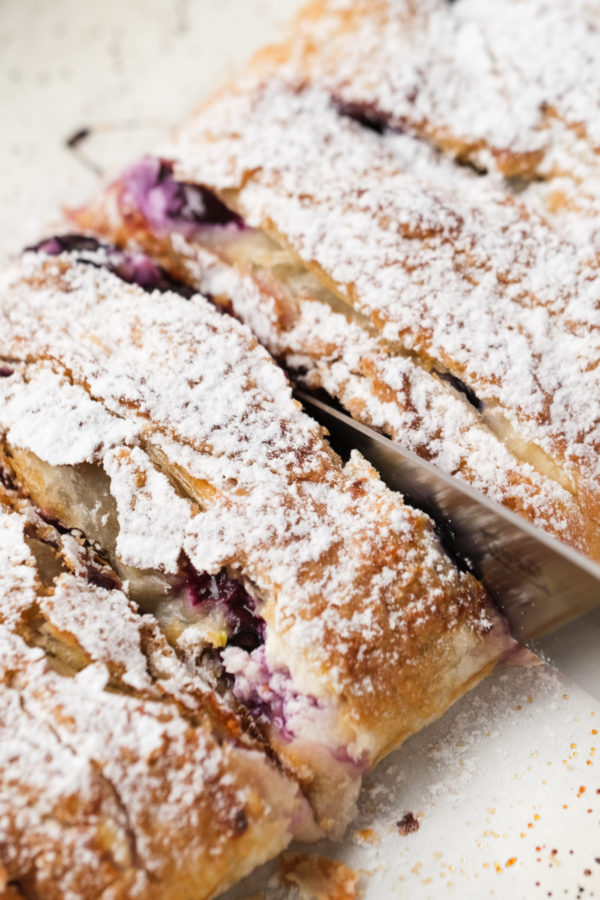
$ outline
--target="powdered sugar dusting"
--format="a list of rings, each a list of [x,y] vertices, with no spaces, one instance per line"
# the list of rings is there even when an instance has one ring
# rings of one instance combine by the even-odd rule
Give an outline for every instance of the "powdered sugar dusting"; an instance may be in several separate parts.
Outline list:
[[[110,451],[104,456],[103,465],[111,480],[111,493],[116,498],[119,529],[117,540],[117,554],[124,564],[141,568],[158,568],[171,573],[177,573],[186,527],[191,517],[191,507],[189,502],[177,494],[164,475],[155,469],[141,449],[121,447]]]
[[[147,669],[147,660],[140,647],[140,618],[123,592],[115,590],[109,591],[93,584],[83,588],[80,579],[64,574],[57,581],[51,595],[40,598],[39,607],[48,618],[54,630],[73,635],[81,647],[94,661],[109,664],[116,667],[123,672],[122,678],[125,683],[139,690],[147,689],[151,683]]]
[[[291,60],[323,84],[344,101],[366,106],[396,125],[433,140],[453,154],[511,175],[552,174],[566,166],[574,132],[591,150],[600,144],[600,127],[597,113],[600,79],[596,62],[599,12],[586,0],[557,4],[547,0],[500,0],[496,2],[429,0],[416,4],[403,0],[380,0],[354,3],[347,0],[330,0],[304,19],[293,42]]]
[[[559,238],[534,213],[528,214],[510,198],[482,179],[460,178],[454,185],[402,170],[395,145],[340,116],[325,92],[310,88],[298,89],[273,77],[269,83],[247,82],[194,119],[172,148],[180,178],[200,179],[226,192],[251,225],[277,230],[307,263],[319,266],[336,285],[338,292],[377,325],[388,342],[400,342],[405,349],[457,374],[473,388],[492,418],[501,415],[525,442],[533,443],[558,462],[566,487],[596,497],[600,436],[595,397],[598,322],[596,278],[585,265],[576,247]],[[591,387],[589,393],[580,391],[582,379]]]
[[[32,606],[35,601],[37,582],[37,575],[31,554],[25,542],[23,533],[24,521],[20,516],[10,513],[0,505],[0,596],[2,597],[1,620],[15,625],[20,619],[23,611]]]
[[[149,295],[110,274],[60,256],[51,259],[29,256],[5,273],[0,311],[5,351],[17,358],[26,335],[29,358],[46,353],[111,414],[139,426],[148,455],[194,496],[203,510],[188,522],[183,547],[197,571],[215,572],[224,565],[252,586],[261,599],[260,613],[267,622],[266,649],[269,659],[288,668],[300,693],[334,697],[339,711],[336,741],[372,754],[412,730],[456,695],[457,683],[453,677],[438,679],[438,673],[456,674],[461,685],[486,667],[506,645],[506,636],[495,615],[480,588],[469,576],[461,575],[444,554],[425,515],[405,506],[357,455],[343,468],[321,439],[319,427],[299,410],[285,378],[246,328],[197,298],[191,303],[169,293]],[[421,676],[408,698],[402,687],[418,659]]]
[[[283,360],[307,386],[323,388],[342,402],[356,418],[382,430],[437,465],[530,518],[533,522],[587,553],[595,552],[586,535],[586,523],[575,501],[563,486],[539,473],[531,464],[518,460],[487,426],[478,412],[453,389],[419,365],[412,357],[395,352],[357,321],[352,321],[308,293],[298,294],[288,306],[285,317],[277,315],[273,298],[254,277],[225,262],[199,244],[172,234],[170,241],[178,254],[179,265],[187,267],[189,280],[201,291],[211,295],[241,318],[275,357]],[[432,154],[423,154],[423,145],[405,136],[394,137],[394,151],[404,162],[446,178],[451,164],[444,165]]]
[[[10,442],[15,446],[29,449],[42,459],[53,465],[71,465],[94,460],[104,448],[132,440],[137,430],[134,425],[113,416],[99,403],[93,401],[82,387],[74,385],[47,365],[29,366],[26,373],[16,372],[9,377],[0,379],[0,401],[2,405],[2,425]]]
[[[62,896],[73,898],[111,888],[129,897],[147,896],[148,877],[176,888],[179,882],[198,893],[216,890],[288,844],[293,822],[300,823],[307,814],[296,788],[255,751],[244,748],[226,735],[231,714],[219,715],[216,697],[209,703],[200,682],[187,696],[193,714],[188,718],[168,695],[185,676],[164,685],[153,681],[141,645],[141,634],[151,641],[152,621],[138,615],[123,593],[99,588],[72,574],[61,574],[51,589],[43,588],[35,576],[35,561],[24,541],[24,529],[36,521],[35,513],[24,515],[1,508],[0,513],[0,558],[3,562],[1,579],[0,676],[2,699],[0,706],[0,840],[3,846],[3,876],[9,881],[33,877],[39,892],[60,890]],[[74,642],[89,655],[78,674],[62,675],[49,666],[44,649],[24,643],[36,639],[32,628],[40,614],[47,619],[37,635],[43,646],[49,632],[54,636],[53,653],[69,661]],[[60,543],[60,536],[39,520],[42,538]],[[11,592],[21,597],[20,615],[10,614]],[[121,690],[134,687],[140,697]]]

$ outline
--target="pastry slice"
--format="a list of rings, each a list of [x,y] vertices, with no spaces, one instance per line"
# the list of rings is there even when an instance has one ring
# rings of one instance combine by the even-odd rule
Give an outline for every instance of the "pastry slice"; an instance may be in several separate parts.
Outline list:
[[[149,293],[113,274],[105,251],[57,254],[29,253],[3,273],[0,288],[0,339],[4,376],[0,380],[0,423],[4,461],[15,483],[30,494],[46,520],[80,530],[106,556],[137,602],[156,619],[177,653],[192,665],[202,661],[264,731],[283,764],[294,773],[314,808],[320,829],[338,834],[351,816],[362,774],[394,746],[436,716],[487,672],[510,643],[506,630],[478,582],[457,568],[441,546],[431,521],[386,488],[368,464],[354,452],[345,466],[324,441],[319,426],[301,411],[283,374],[246,328],[198,296],[191,300],[169,291]]]
[[[568,174],[578,178],[587,164],[592,163],[600,142],[600,118],[597,111],[600,82],[596,60],[600,9],[584,0],[555,4],[540,0],[499,0],[495,2],[432,0],[319,0],[308,5],[296,22],[290,44],[264,51],[260,64],[285,66],[326,87],[343,110],[369,128],[403,130],[430,141],[458,160],[468,162],[479,169],[526,179]]]
[[[282,849],[296,833],[310,828],[311,814],[297,786],[264,752],[264,747],[244,734],[240,720],[195,669],[188,668],[169,647],[151,615],[142,615],[118,586],[117,576],[82,538],[48,524],[31,504],[10,489],[7,470],[3,468],[0,496],[0,892],[4,895],[59,900],[66,898],[209,898]]]
[[[596,410],[578,388],[582,379],[592,380],[598,347],[595,284],[575,245],[559,237],[533,212],[528,213],[507,194],[440,157],[421,142],[405,136],[372,134],[342,114],[326,92],[273,77],[266,82],[252,72],[242,84],[217,99],[191,121],[168,151],[168,159],[146,158],[129,170],[96,201],[73,215],[79,226],[128,247],[142,247],[176,277],[196,287],[246,322],[270,351],[310,385],[325,388],[360,419],[379,428],[590,556],[600,557]]]
[[[571,493],[597,536],[599,421],[594,401],[598,352],[597,280],[574,246],[556,235],[543,221],[479,179],[442,182],[416,176],[398,161],[393,144],[341,116],[327,93],[274,78],[266,82],[252,76],[197,115],[170,148],[178,179],[208,184],[247,222],[283,243],[349,308],[369,321],[386,343],[414,356],[424,365],[461,380],[481,406],[487,423],[516,456],[532,464]]]
[[[284,67],[327,88],[341,111],[368,129],[406,132],[442,150],[452,160],[472,166],[477,172],[505,176],[507,192],[516,189],[522,204],[540,209],[544,216],[594,258],[600,250],[600,235],[597,223],[600,210],[598,151],[600,144],[599,78],[597,63],[596,36],[600,21],[600,9],[584,0],[561,5],[541,0],[501,0],[494,2],[431,0],[415,3],[406,0],[318,1],[310,4],[297,19],[289,43],[265,50],[256,61],[267,69]]]

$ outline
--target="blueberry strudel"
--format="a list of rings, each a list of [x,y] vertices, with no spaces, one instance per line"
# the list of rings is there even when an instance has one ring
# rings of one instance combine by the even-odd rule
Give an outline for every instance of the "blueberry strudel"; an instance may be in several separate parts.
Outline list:
[[[406,131],[431,142],[455,158],[508,177],[547,178],[563,173],[577,175],[578,165],[592,162],[600,141],[597,111],[600,82],[596,60],[596,36],[600,15],[597,5],[581,0],[559,5],[543,0],[498,0],[492,4],[469,0],[419,0],[316,0],[304,9],[294,27],[290,44],[263,51],[263,60],[285,65],[325,86],[343,108],[363,116],[375,126]]]
[[[246,322],[270,351],[310,384],[327,389],[357,417],[375,425],[593,558],[600,557],[597,411],[594,403],[597,348],[596,280],[576,246],[495,185],[460,169],[411,136],[374,133],[346,114],[327,90],[267,72],[261,62],[239,83],[198,113],[159,158],[146,158],[123,175],[99,199],[74,215],[81,227],[128,246],[141,246],[175,276],[200,289]]]
[[[323,439],[319,426],[301,411],[282,372],[245,327],[198,295],[189,297],[124,282],[135,268],[171,281],[146,260],[81,242],[76,252],[28,253],[0,276],[2,457],[13,482],[29,495],[47,521],[80,532],[103,554],[140,608],[154,617],[173,648],[190,666],[202,664],[262,730],[283,765],[296,777],[314,809],[320,831],[338,834],[351,816],[362,774],[384,754],[443,710],[488,671],[509,644],[507,632],[480,585],[446,556],[430,520],[385,487],[370,466],[355,452],[344,466]]]
[[[289,43],[263,51],[261,64],[289,67],[303,78],[326,87],[341,109],[368,127],[383,131],[400,131],[420,139],[480,173],[506,179],[505,189],[517,189],[521,202],[539,210],[584,249],[590,262],[600,250],[598,156],[600,137],[598,98],[600,85],[597,62],[597,34],[600,12],[596,4],[581,0],[560,4],[539,0],[498,0],[492,4],[473,0],[426,0],[416,3],[405,0],[315,0],[301,14],[294,24]]]

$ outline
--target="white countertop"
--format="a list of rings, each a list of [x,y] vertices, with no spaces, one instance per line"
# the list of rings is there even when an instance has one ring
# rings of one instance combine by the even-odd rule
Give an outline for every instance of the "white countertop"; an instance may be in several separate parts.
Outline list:
[[[315,852],[337,857],[361,872],[360,884],[365,900],[458,898],[600,898],[600,736],[600,704],[544,668],[503,668],[460,702],[442,720],[411,739],[369,776],[360,800],[360,818],[341,845],[319,844]],[[297,0],[127,0],[106,0],[101,4],[71,0],[0,0],[0,107],[2,111],[2,139],[0,147],[0,254],[41,236],[41,222],[53,219],[60,204],[78,204],[91,194],[105,173],[113,172],[161,139],[201,99],[238,70],[252,51],[273,38],[299,4]],[[276,876],[275,862],[230,893],[235,898],[288,896]],[[419,831],[403,836],[395,824],[409,810],[420,821]],[[66,146],[68,138],[85,127],[91,134],[75,151]]]

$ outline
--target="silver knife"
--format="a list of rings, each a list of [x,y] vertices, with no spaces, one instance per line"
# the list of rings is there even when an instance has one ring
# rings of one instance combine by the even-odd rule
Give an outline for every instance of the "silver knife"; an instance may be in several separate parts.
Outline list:
[[[507,619],[513,636],[539,654],[554,667],[600,699],[600,566],[537,528],[519,516],[422,459],[418,455],[309,394],[297,390],[296,396],[329,431],[334,443],[342,452],[355,447],[371,462],[389,487],[402,493],[408,502],[426,511],[435,521],[443,544],[451,555],[480,578]]]

